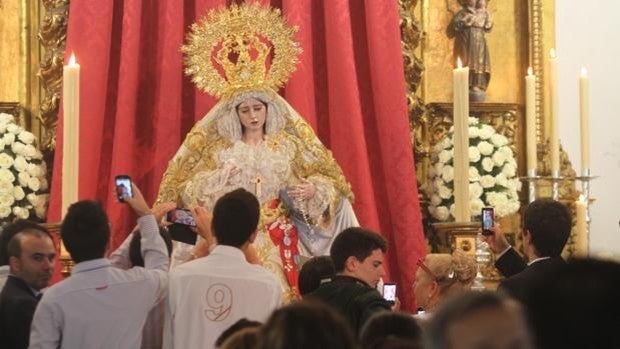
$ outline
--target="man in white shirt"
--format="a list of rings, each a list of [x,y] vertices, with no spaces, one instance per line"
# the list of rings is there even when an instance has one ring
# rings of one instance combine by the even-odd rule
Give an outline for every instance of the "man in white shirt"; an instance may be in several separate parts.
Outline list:
[[[216,340],[221,333],[241,318],[259,321],[265,321],[272,311],[281,304],[282,290],[281,283],[269,272],[262,267],[248,263],[243,252],[254,241],[259,217],[259,203],[254,195],[242,189],[238,189],[223,196],[216,202],[213,213],[212,229],[218,243],[209,255],[181,265],[170,272],[169,293],[169,303],[171,318],[171,332],[166,340],[167,344],[177,348],[213,348]]]
[[[30,348],[139,348],[142,340],[142,331],[148,312],[165,294],[167,287],[167,272],[169,260],[164,242],[160,237],[157,223],[138,188],[133,186],[134,197],[125,197],[124,201],[130,205],[139,217],[138,224],[142,234],[141,242],[145,268],[138,267],[126,270],[113,267],[109,260],[104,257],[109,239],[110,227],[106,213],[98,202],[90,201],[81,201],[71,206],[63,221],[61,228],[61,235],[67,249],[76,263],[71,276],[48,289],[36,309],[31,329]]]

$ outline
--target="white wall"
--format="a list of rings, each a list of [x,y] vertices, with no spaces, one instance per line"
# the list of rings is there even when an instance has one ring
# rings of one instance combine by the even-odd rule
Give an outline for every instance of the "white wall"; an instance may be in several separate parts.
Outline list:
[[[586,1],[564,0],[556,0],[556,43],[559,59],[559,103],[561,144],[567,152],[575,170],[579,173],[581,168],[579,126],[579,93],[578,77],[582,66],[587,68],[590,79],[590,102],[591,160],[592,174],[600,177],[592,182],[591,193],[596,200],[591,207],[591,224],[590,247],[591,255],[620,258],[620,208],[620,87],[620,26],[618,22],[620,10],[620,0],[592,0]]]

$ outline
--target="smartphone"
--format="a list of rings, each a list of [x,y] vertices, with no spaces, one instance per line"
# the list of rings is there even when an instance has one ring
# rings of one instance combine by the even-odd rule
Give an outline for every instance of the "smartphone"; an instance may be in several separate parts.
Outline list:
[[[396,284],[394,283],[384,283],[383,288],[383,298],[391,304],[394,304],[396,300]]]
[[[182,224],[178,223],[175,223],[167,227],[170,234],[172,240],[181,242],[192,245],[195,245],[197,241],[197,233],[193,231],[189,225]]]
[[[181,208],[177,208],[177,209],[167,212],[167,220],[172,223],[175,223],[195,227],[196,225],[195,219],[192,215],[190,210]]]
[[[494,225],[494,209],[490,207],[484,207],[481,212],[481,216],[482,234],[485,235],[491,235],[493,234],[492,229]]]
[[[131,178],[126,175],[119,175],[115,177],[115,182],[116,194],[119,202],[125,202],[124,197],[133,197],[132,186]]]

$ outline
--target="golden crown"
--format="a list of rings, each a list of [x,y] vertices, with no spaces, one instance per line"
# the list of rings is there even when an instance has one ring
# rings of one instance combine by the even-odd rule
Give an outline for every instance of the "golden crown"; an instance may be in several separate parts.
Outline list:
[[[269,88],[276,90],[284,84],[295,70],[301,50],[294,37],[297,27],[288,26],[278,9],[264,7],[257,3],[245,3],[211,11],[197,23],[192,25],[186,45],[182,46],[182,50],[186,55],[186,74],[192,76],[192,81],[202,90],[217,97],[228,97],[236,93],[252,90]],[[270,66],[267,66],[269,55],[273,56]]]

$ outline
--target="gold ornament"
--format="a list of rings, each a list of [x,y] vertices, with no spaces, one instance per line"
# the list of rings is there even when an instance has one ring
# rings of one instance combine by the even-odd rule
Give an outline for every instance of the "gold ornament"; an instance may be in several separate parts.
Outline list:
[[[271,89],[276,90],[284,84],[295,70],[301,49],[293,36],[299,28],[289,26],[282,16],[280,10],[264,7],[257,3],[239,5],[234,4],[229,7],[210,11],[208,15],[192,26],[188,38],[188,44],[183,46],[182,50],[186,55],[186,74],[192,76],[192,81],[202,90],[216,97],[228,97],[234,94],[246,91]],[[271,66],[267,68],[268,58],[272,56]]]

